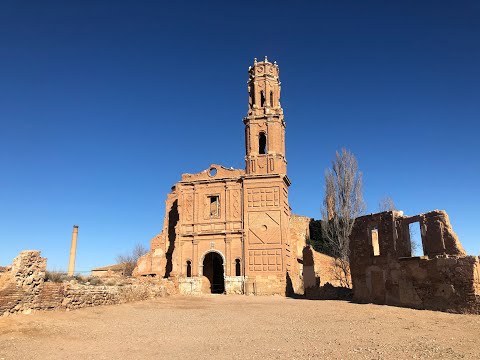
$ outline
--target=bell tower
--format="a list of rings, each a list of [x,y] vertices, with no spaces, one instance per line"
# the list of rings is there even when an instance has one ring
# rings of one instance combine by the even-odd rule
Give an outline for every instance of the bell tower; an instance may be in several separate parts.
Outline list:
[[[285,141],[285,124],[283,112],[280,103],[280,91],[279,68],[276,62],[272,63],[265,57],[264,61],[259,62],[255,58],[253,66],[249,67],[249,78],[248,82],[249,104],[248,114],[243,121],[245,125],[246,169],[247,174],[286,174]]]

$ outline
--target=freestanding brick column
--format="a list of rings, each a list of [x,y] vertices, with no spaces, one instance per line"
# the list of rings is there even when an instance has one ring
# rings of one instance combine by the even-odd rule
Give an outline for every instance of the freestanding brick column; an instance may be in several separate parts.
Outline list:
[[[74,272],[75,265],[76,251],[78,232],[78,225],[74,225],[73,227],[70,254],[69,264],[68,269],[68,276],[73,276]]]

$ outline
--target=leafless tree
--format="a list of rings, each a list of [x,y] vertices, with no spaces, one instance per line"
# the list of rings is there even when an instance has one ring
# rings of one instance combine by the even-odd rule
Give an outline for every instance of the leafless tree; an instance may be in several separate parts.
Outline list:
[[[349,237],[352,231],[355,220],[358,216],[362,215],[366,208],[363,198],[362,185],[362,174],[358,169],[358,164],[354,154],[343,148],[340,153],[337,150],[335,159],[332,162],[332,168],[325,171],[325,195],[322,208],[323,225],[322,230],[335,258],[335,273],[338,274],[338,279],[343,286],[351,287],[349,260],[350,251],[349,244]]]
[[[393,200],[390,196],[385,196],[379,200],[379,210],[380,212],[391,211],[397,210],[397,209]]]
[[[411,256],[419,256],[421,255],[419,250],[422,249],[423,251],[421,240],[422,239],[418,240],[418,230],[419,229],[414,226],[409,226],[409,233],[411,248]]]
[[[129,253],[122,254],[116,256],[116,262],[119,264],[124,264],[124,276],[131,276],[139,258],[147,253],[148,249],[141,244],[137,243],[134,247]]]

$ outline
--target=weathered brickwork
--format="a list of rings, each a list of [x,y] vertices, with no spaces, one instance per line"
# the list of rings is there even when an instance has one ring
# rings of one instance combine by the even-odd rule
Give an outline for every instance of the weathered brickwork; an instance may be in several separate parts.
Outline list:
[[[23,312],[42,308],[40,300],[42,299],[41,294],[44,284],[46,265],[46,259],[40,256],[40,251],[22,251],[13,261],[10,271],[2,273],[0,281],[0,315],[6,312]]]
[[[309,229],[312,219],[308,217],[296,215],[292,215],[290,219],[290,236],[292,247],[292,253],[295,260],[292,265],[291,280],[294,294],[299,295],[304,295],[310,298],[325,298],[332,299],[337,298],[338,291],[333,289],[340,287],[344,284],[339,277],[342,274],[335,270],[335,259],[329,256],[315,251],[307,242],[310,237]],[[327,289],[322,288],[329,284]]]
[[[80,284],[75,281],[56,283],[45,281],[46,259],[41,257],[39,251],[23,251],[13,262],[11,270],[0,274],[0,316],[19,312],[28,313],[34,310],[75,309],[92,306],[116,304],[165,296],[176,293],[176,286],[167,280],[154,281],[136,281],[137,283],[107,286],[102,284],[97,286]]]
[[[475,256],[467,256],[451,226],[446,212],[437,210],[412,217],[405,217],[402,212],[392,211],[364,216],[357,219],[350,238],[352,281],[355,301],[368,302],[425,309],[460,312],[480,313],[479,258]],[[412,256],[412,244],[408,225],[418,221],[421,232],[423,256]]]
[[[289,232],[290,208],[288,202],[288,188],[290,184],[287,174],[285,151],[285,123],[280,101],[279,66],[266,60],[261,62],[255,61],[249,72],[248,90],[249,104],[247,116],[243,120],[245,127],[245,170],[228,168],[213,164],[207,169],[197,174],[183,174],[180,181],[172,187],[172,192],[167,196],[165,220],[161,233],[151,240],[151,252],[139,260],[135,272],[136,276],[153,276],[179,279],[179,290],[183,293],[213,292],[220,293],[286,294],[287,273],[291,272],[292,259]]]

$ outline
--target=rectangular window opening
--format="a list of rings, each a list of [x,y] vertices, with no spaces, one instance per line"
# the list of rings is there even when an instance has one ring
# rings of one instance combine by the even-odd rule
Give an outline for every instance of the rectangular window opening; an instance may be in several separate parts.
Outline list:
[[[380,256],[379,238],[378,233],[378,228],[376,227],[374,228],[372,228],[370,232],[371,242],[373,250],[373,255],[376,256]]]
[[[424,256],[424,252],[423,247],[421,232],[420,222],[417,221],[409,224],[409,233],[411,245],[411,256]]]
[[[217,195],[212,195],[214,196],[209,196],[210,208],[210,217],[219,217],[220,215],[219,200],[219,196]]]

